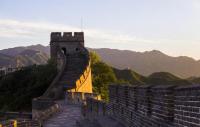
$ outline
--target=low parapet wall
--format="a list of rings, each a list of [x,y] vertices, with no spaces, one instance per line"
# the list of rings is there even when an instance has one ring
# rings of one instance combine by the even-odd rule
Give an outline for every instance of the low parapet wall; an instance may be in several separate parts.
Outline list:
[[[87,101],[85,113],[88,116],[93,117],[101,115],[105,115],[110,116],[116,119],[128,127],[200,127],[200,85],[184,86],[172,86],[174,85],[166,86],[168,85],[162,86],[134,86],[136,87],[117,85],[112,85],[109,87],[110,101],[108,104],[98,101],[92,99],[88,99]]]
[[[58,73],[57,75],[52,82],[48,88],[42,96],[35,98],[32,101],[32,119],[40,122],[41,123],[51,116],[55,113],[59,111],[59,105],[53,100],[56,99],[60,99],[64,97],[64,94],[63,87],[58,85],[57,84],[61,77],[64,72],[64,71],[66,64],[66,59],[64,54],[60,51],[59,53],[58,51],[58,57],[59,55],[57,62],[57,67]]]
[[[94,119],[99,116],[105,116],[106,114],[107,112],[108,114],[108,109],[106,103],[102,101],[94,99],[95,98],[87,98],[86,101],[86,106],[85,104],[82,108],[83,117],[84,115],[85,117],[90,119]]]
[[[32,113],[24,112],[0,112],[0,122],[1,120],[14,119],[20,118],[23,119],[32,119]]]
[[[37,98],[33,100],[32,103],[32,119],[40,122],[41,124],[47,119],[54,114],[59,111],[59,105],[54,102],[53,100],[49,99],[48,99]]]
[[[66,96],[65,98],[67,103],[70,104],[81,104],[85,102],[87,98],[92,98],[96,100],[101,100],[101,99],[100,95],[99,95],[92,93],[77,92],[68,92],[67,91]]]

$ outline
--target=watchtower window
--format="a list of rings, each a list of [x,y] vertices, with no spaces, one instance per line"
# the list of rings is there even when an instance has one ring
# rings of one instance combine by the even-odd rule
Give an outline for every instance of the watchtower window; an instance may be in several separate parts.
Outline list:
[[[63,46],[62,51],[64,54],[65,56],[66,54],[66,47],[65,49]]]
[[[79,48],[74,49],[77,51],[79,51]]]

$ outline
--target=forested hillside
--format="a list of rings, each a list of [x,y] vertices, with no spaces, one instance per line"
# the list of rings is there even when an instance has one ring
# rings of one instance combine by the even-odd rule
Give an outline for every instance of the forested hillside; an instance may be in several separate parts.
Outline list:
[[[32,98],[33,98],[41,96],[48,87],[54,78],[57,72],[56,71],[56,67],[54,63],[52,62],[48,62],[48,64],[44,65],[36,65],[27,67],[22,69],[22,70],[11,73],[3,77],[1,77],[0,82],[0,111],[21,111],[19,110],[31,111],[31,104]]]
[[[29,111],[31,110],[31,102],[32,98],[38,97],[42,95],[48,87],[56,74],[56,68],[55,63],[51,61],[44,65],[36,65],[27,67],[19,71],[14,72],[7,75],[3,77],[0,77],[0,110],[5,111],[18,111],[22,110]],[[92,77],[93,89],[94,93],[100,94],[104,100],[108,101],[108,86],[112,83],[116,84],[121,83],[131,85],[141,85],[145,84],[154,85],[189,85],[193,83],[200,83],[198,78],[187,79],[182,79],[169,73],[165,72],[160,72],[154,73],[147,77],[140,74],[130,69],[121,70],[114,68],[103,62],[98,54],[94,52],[90,52],[91,60],[92,73]]]
[[[93,51],[91,52],[90,52],[92,63],[92,70],[93,88],[95,93],[101,94],[103,99],[108,100],[108,85],[112,83],[116,84],[121,83],[131,85],[142,85],[146,84],[151,85],[190,85],[195,82],[190,81],[185,79],[180,78],[171,74],[167,72],[160,72],[154,73],[149,76],[144,76],[130,69],[126,69],[122,70],[114,68],[103,62],[102,61],[99,55]],[[198,82],[199,81],[197,78],[196,80],[192,80]]]
[[[133,70],[142,75],[147,76],[151,75],[152,73],[159,72],[168,72],[182,78],[196,77],[200,77],[200,60],[196,60],[191,57],[185,56],[181,56],[175,57],[167,55],[160,51],[156,50],[142,52],[138,52],[127,50],[123,50],[113,49],[103,48],[97,49],[87,48],[91,51],[95,51],[101,57],[102,61],[111,66],[118,69],[126,69],[128,68]],[[45,46],[38,44],[40,45],[35,45],[24,47],[18,47],[0,50],[0,66],[14,65],[15,67],[17,59],[21,65],[25,65],[25,66],[33,64],[43,64],[49,58],[50,50],[49,46]],[[32,51],[37,51],[34,56],[31,56],[27,57],[28,52],[29,50],[32,54],[34,52]],[[6,55],[7,59],[6,57],[1,55]],[[21,53],[24,52],[25,50],[25,53]]]

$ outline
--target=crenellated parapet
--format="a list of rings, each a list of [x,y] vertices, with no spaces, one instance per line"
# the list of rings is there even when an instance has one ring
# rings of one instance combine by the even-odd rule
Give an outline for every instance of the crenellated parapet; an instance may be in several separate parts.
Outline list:
[[[90,60],[89,63],[86,67],[82,74],[80,75],[79,79],[76,80],[76,88],[72,90],[74,91],[85,92],[93,93],[92,92],[92,87],[87,85],[86,84],[90,83],[92,78],[91,75],[91,69]]]
[[[82,32],[74,32],[74,34],[71,32],[62,32],[64,33],[58,32],[52,32],[51,35],[51,42],[61,41],[70,42],[75,42],[73,41],[78,42],[76,41],[84,42],[84,33]]]
[[[147,85],[131,86],[115,84],[109,87],[109,97],[110,102],[106,104],[104,110],[102,110],[103,102],[92,99],[88,99],[86,106],[85,114],[91,118],[101,116],[109,116],[124,124],[127,127],[200,127],[200,86],[199,84],[187,86],[167,85]]]
[[[75,33],[69,32],[52,32],[50,36],[50,48],[51,58],[56,59],[57,59],[58,52],[61,51],[66,55],[67,54],[75,54],[75,53],[77,54],[81,52],[85,52],[84,43],[84,32],[73,32]]]

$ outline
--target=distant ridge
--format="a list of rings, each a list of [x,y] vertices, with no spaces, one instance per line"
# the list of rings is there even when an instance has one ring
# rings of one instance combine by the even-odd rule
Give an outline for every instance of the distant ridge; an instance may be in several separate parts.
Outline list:
[[[0,53],[10,56],[15,56],[19,54],[25,50],[30,49],[31,50],[45,52],[43,53],[49,54],[50,52],[49,46],[44,46],[40,44],[36,44],[38,45],[33,45],[25,47],[26,46],[23,46],[11,48],[0,50]]]
[[[33,46],[23,47],[10,48],[8,49],[0,50],[0,66],[10,66],[14,67],[19,66],[27,66],[35,64],[45,64],[49,58],[49,48],[45,46],[39,45],[31,45]]]
[[[40,51],[30,50],[32,49],[27,49],[23,51],[16,56],[15,57],[15,64],[19,66],[29,66],[35,64],[39,65],[47,63],[48,59],[49,59],[49,55],[48,55],[45,53]]]
[[[129,68],[143,75],[147,76],[155,72],[169,72],[179,77],[186,78],[193,76],[200,76],[200,60],[198,61],[190,57],[184,56],[175,57],[169,56],[161,52],[156,50],[143,52],[138,52],[126,50],[110,49],[104,48],[100,48],[102,49],[89,49],[96,52],[101,56],[101,57],[103,61],[112,66],[119,69],[124,69]]]
[[[113,70],[115,74],[117,79],[122,81],[129,82],[131,84],[141,84],[139,85],[145,84],[145,83],[147,79],[147,78],[137,73],[132,70],[128,69],[121,70],[114,68],[113,69]]]
[[[88,48],[90,51],[94,51],[98,53],[101,57],[103,61],[112,66],[118,69],[126,69],[128,68],[133,70],[140,74],[147,76],[155,72],[168,72],[173,74],[179,77],[184,78],[192,77],[193,76],[200,77],[200,60],[196,60],[190,57],[185,56],[173,57],[165,54],[157,50],[148,51],[142,52],[138,52],[126,50],[111,49],[105,48],[96,49]],[[40,64],[40,60],[41,62],[42,65],[47,58],[47,55],[49,59],[49,46],[44,46],[39,44],[37,45],[33,45],[25,47],[19,47],[0,50],[0,54],[3,54],[12,58],[13,59],[14,58],[21,53],[26,50],[29,50],[40,51],[39,60],[37,60],[36,64]],[[0,66],[5,65],[7,65],[8,61],[4,63],[5,59],[0,55]],[[26,59],[28,58],[23,58]]]
[[[192,84],[192,80],[191,82],[185,79],[182,79],[170,73],[166,72],[156,72],[154,73],[149,76],[148,77],[148,78],[146,82],[147,84],[158,85],[187,85]]]
[[[0,66],[2,66],[9,65],[7,66],[12,65],[13,65],[12,61],[13,57],[0,53]]]

